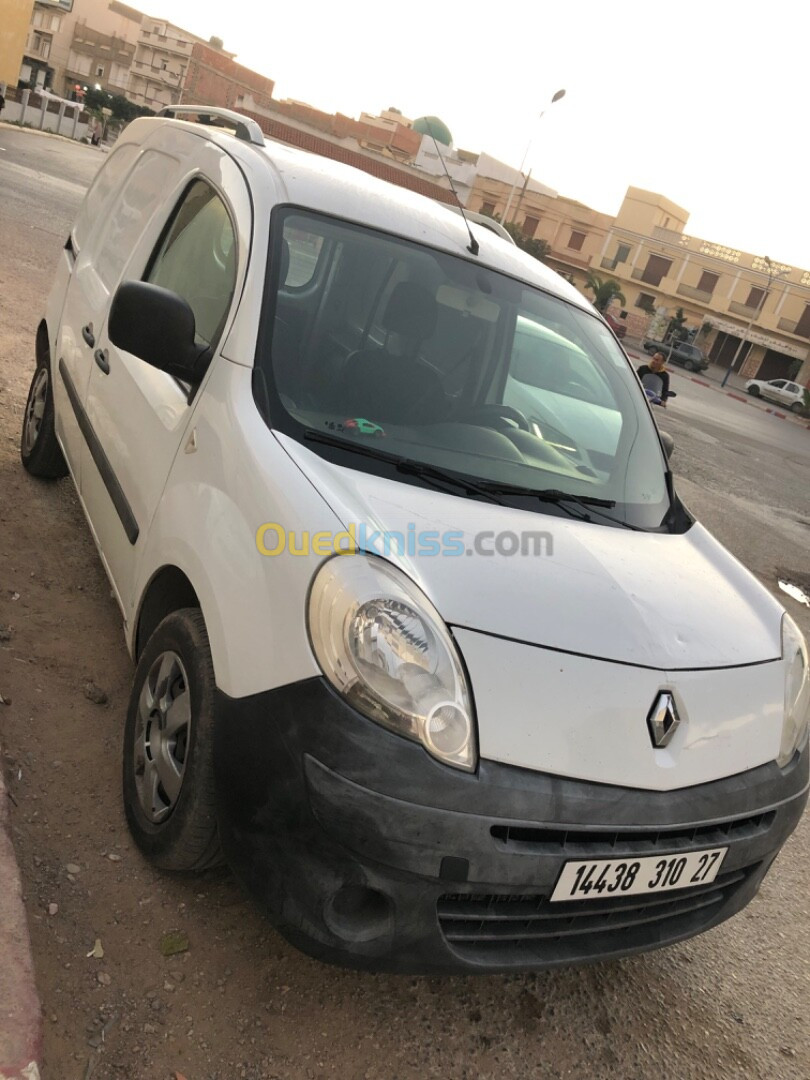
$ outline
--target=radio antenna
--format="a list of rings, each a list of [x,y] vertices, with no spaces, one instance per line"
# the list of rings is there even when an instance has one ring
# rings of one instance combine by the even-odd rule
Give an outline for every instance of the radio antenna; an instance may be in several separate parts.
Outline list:
[[[448,169],[429,120],[427,120],[427,125],[446,175],[452,192],[458,204],[459,210],[467,228],[470,242],[466,249],[476,257],[479,253],[479,245],[473,233],[461,202]]]

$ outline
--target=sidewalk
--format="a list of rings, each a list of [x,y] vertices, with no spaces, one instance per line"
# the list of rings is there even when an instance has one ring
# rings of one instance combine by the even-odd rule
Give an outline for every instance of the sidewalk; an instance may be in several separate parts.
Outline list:
[[[0,1080],[41,1080],[39,1067],[42,1040],[41,1011],[34,981],[33,964],[20,879],[9,831],[9,799],[0,770]]]

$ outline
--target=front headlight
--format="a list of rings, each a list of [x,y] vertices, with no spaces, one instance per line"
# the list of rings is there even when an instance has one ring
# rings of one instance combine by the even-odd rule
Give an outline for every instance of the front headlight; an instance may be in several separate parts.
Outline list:
[[[788,614],[784,614],[782,622],[782,656],[785,663],[785,711],[781,744],[777,762],[781,767],[787,764],[806,739],[810,720],[810,673],[808,669],[808,650],[802,634],[795,622]]]
[[[320,567],[313,580],[308,601],[308,628],[315,656],[329,682],[366,716],[400,734],[421,742],[434,757],[449,765],[472,772],[476,768],[477,756],[471,699],[458,653],[442,618],[421,590],[403,573],[382,558],[362,554],[334,556]]]

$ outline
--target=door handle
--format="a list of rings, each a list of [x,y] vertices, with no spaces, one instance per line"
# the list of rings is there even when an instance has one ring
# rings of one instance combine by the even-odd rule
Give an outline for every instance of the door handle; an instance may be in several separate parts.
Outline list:
[[[93,347],[95,343],[95,339],[92,322],[83,327],[82,330],[82,336],[85,342],[88,346]]]
[[[110,368],[107,350],[97,349],[94,354],[94,358],[97,365],[105,375],[110,373]]]

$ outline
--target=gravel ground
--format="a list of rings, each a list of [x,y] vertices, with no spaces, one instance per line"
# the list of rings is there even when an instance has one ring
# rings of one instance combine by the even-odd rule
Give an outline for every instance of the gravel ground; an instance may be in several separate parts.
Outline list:
[[[0,745],[11,796],[13,835],[22,873],[45,1023],[44,1080],[261,1080],[479,1078],[521,1077],[726,1078],[805,1080],[810,1074],[810,888],[807,818],[788,844],[756,900],[737,918],[690,943],[616,963],[530,976],[471,978],[412,978],[364,975],[327,968],[298,954],[275,933],[224,870],[193,879],[161,876],[144,863],[128,837],[120,801],[121,729],[132,671],[110,592],[70,483],[40,484],[22,472],[17,449],[21,413],[32,368],[34,333],[56,259],[79,195],[99,161],[97,152],[0,128],[0,235],[4,236],[0,284],[0,691],[12,704],[0,706]],[[746,535],[759,531],[750,548],[753,564],[799,559],[790,534],[746,517],[725,474],[701,475],[706,448],[690,437],[689,424],[673,415],[682,466],[696,482],[685,484],[693,507],[746,557]]]

